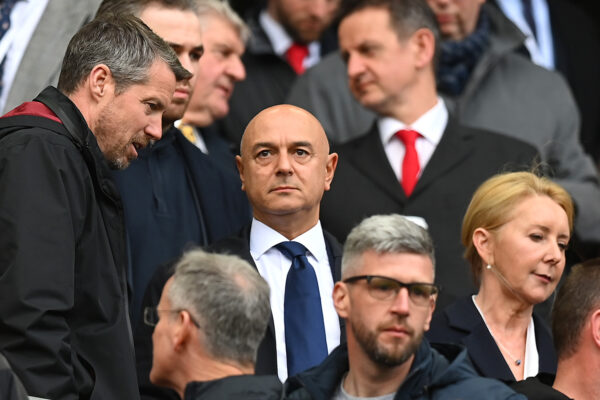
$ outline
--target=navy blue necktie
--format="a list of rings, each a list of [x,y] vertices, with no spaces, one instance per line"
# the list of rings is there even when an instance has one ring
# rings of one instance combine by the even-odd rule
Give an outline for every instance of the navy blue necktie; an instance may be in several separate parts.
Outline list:
[[[306,257],[307,250],[302,244],[292,241],[279,243],[276,247],[282,254],[292,261],[292,265],[287,275],[284,300],[284,324],[287,358],[288,376],[292,376],[320,363],[327,355],[327,347],[321,302],[318,284],[314,269]]]
[[[532,1],[530,0],[522,0],[523,10],[523,14],[526,21],[530,28],[535,40],[537,41],[537,29],[535,21],[533,14]]]
[[[3,0],[0,4],[0,40],[2,39],[10,27],[10,15],[15,3],[20,0]],[[0,61],[0,95],[3,90],[3,72],[6,55]]]

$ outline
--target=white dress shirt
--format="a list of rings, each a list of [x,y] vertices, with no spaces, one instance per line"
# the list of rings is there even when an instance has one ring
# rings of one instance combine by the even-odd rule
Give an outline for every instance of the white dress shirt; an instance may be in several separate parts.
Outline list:
[[[415,145],[418,155],[420,167],[419,176],[420,177],[442,137],[448,121],[448,112],[444,102],[439,96],[436,105],[421,116],[410,126],[400,121],[390,117],[381,118],[377,121],[381,140],[389,162],[399,182],[402,176],[402,164],[405,152],[405,147],[402,141],[395,136],[396,132],[402,129],[411,129],[416,131],[421,135],[417,139]]]
[[[11,24],[9,29],[0,42],[0,61],[6,57],[2,79],[3,83],[3,88],[0,97],[0,110],[4,109],[5,104],[15,76],[22,58],[28,46],[30,40],[39,22],[49,0],[21,0],[15,4],[10,16]]]
[[[262,10],[259,16],[259,22],[270,41],[276,54],[285,59],[285,54],[289,48],[293,44],[293,40],[285,30],[283,26],[273,19],[266,10]],[[306,69],[316,64],[320,61],[320,44],[318,41],[314,41],[308,44],[309,55],[304,59],[303,64]]]
[[[257,220],[253,219],[250,232],[250,252],[257,266],[259,273],[268,282],[270,289],[270,301],[275,330],[278,376],[282,382],[288,378],[285,339],[284,314],[284,301],[286,278],[292,262],[273,246],[289,239]],[[307,256],[308,260],[315,270],[319,287],[326,337],[328,353],[340,344],[340,333],[339,318],[333,305],[332,292],[334,283],[322,229],[319,221],[314,227],[293,240],[303,245],[308,249]]]
[[[497,0],[498,5],[505,15],[527,36],[525,45],[529,52],[533,62],[548,69],[555,70],[555,65],[553,39],[549,12],[547,0],[532,0],[532,14],[536,25],[537,39],[535,38],[529,25],[526,21],[524,15],[522,2],[517,0]]]

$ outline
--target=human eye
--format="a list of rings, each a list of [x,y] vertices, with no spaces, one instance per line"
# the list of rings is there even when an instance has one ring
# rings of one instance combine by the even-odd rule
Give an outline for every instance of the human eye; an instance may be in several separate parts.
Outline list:
[[[189,56],[192,61],[196,61],[200,60],[203,54],[201,51],[192,51]]]
[[[159,111],[159,106],[157,103],[149,101],[148,101],[144,103],[146,109],[146,113],[149,114]]]
[[[270,156],[272,154],[270,150],[266,149],[263,149],[263,150],[258,151],[256,157],[259,158],[266,158]]]
[[[411,296],[422,299],[426,299],[430,297],[432,295],[433,289],[431,286],[423,284],[412,284],[407,287]]]
[[[538,233],[531,233],[530,235],[529,233],[529,238],[534,241],[536,242],[540,241],[545,237],[542,234]]]
[[[560,242],[559,241],[558,246],[562,252],[565,252],[567,250],[568,246],[568,242]]]
[[[397,292],[398,288],[398,284],[390,279],[381,278],[377,277],[373,277],[370,281],[368,281],[371,291],[377,293],[381,295],[381,297],[385,297],[393,293]]]

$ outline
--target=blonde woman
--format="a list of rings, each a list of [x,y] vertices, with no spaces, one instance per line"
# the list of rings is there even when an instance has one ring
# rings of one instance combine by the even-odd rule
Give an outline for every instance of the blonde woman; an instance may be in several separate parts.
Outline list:
[[[556,358],[549,330],[541,319],[533,314],[533,306],[549,298],[557,286],[565,267],[565,252],[571,235],[573,223],[573,205],[569,194],[560,186],[547,179],[528,172],[499,174],[485,181],[475,193],[463,220],[462,242],[466,249],[465,258],[469,261],[475,282],[479,289],[477,294],[460,300],[443,310],[434,319],[428,337],[432,342],[453,342],[465,345],[476,368],[481,375],[508,381],[522,380],[539,372],[556,372]]]

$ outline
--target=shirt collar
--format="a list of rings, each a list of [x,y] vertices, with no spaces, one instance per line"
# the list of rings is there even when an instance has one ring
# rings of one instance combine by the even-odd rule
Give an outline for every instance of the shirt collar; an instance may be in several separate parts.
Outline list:
[[[440,142],[446,127],[448,119],[448,111],[444,101],[440,96],[437,103],[429,110],[420,117],[412,124],[408,125],[401,121],[390,117],[385,117],[378,119],[378,126],[382,143],[387,144],[394,136],[396,132],[402,129],[412,129],[418,132],[424,138],[435,146]]]
[[[288,241],[288,239],[280,233],[254,218],[253,217],[250,233],[250,251],[253,258],[258,259],[274,246],[284,241]],[[321,225],[319,220],[316,225],[293,240],[305,246],[310,254],[320,263],[325,261],[328,257]]]

